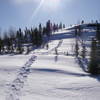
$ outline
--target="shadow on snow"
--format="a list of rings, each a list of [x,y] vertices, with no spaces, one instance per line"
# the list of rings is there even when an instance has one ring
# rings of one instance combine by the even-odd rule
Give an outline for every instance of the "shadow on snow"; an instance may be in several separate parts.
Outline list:
[[[62,33],[58,34],[53,34],[50,38],[50,40],[57,40],[69,38],[73,38],[74,36],[74,34],[72,33]]]
[[[30,70],[33,72],[35,71],[44,72],[45,72],[57,74],[62,74],[69,75],[82,77],[83,76],[87,76],[87,74],[78,73],[70,72],[62,70],[55,69],[51,69],[47,68],[49,69],[45,68],[41,68],[39,69],[35,68]]]

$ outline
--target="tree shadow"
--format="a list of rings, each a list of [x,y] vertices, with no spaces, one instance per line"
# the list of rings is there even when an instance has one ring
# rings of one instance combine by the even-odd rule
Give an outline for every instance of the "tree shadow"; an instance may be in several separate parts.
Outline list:
[[[55,62],[59,61],[58,60],[58,55],[56,55],[55,58]]]
[[[45,72],[57,74],[69,75],[74,76],[80,77],[89,76],[86,74],[80,73],[76,73],[62,70],[55,69],[51,69],[47,68],[49,69],[45,68],[41,68],[37,69],[39,68],[33,68],[35,69],[31,69],[31,72],[37,71],[41,72]]]
[[[87,68],[83,65],[79,57],[78,59],[77,57],[76,62],[77,63],[78,63],[84,72],[88,73],[88,76],[95,79],[100,82],[100,75],[92,75],[88,72]]]
[[[73,38],[74,37],[73,33],[60,33],[58,34],[53,34],[50,38],[50,40],[57,40],[69,38]]]
[[[90,77],[96,79],[99,83],[100,81],[100,75],[90,75]]]
[[[78,63],[81,68],[84,72],[88,73],[88,71],[86,65],[82,63],[81,59],[78,57],[76,58],[75,59],[76,63]]]
[[[36,71],[41,72],[53,74],[57,74],[68,75],[78,77],[89,77],[94,79],[98,81],[99,83],[100,81],[100,75],[93,75],[86,73],[76,73],[68,71],[60,70],[56,69],[42,68],[31,68],[31,71],[29,72],[34,73]]]

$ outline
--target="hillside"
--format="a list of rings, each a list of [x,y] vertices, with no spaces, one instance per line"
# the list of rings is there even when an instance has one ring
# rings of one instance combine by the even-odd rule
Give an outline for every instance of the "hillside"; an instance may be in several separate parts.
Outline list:
[[[70,30],[62,30],[58,32],[55,32],[53,36],[52,35],[48,44],[48,50],[46,46],[44,48],[40,48],[33,51],[30,54],[26,55],[1,55],[0,58],[0,100],[99,100],[100,96],[100,76],[92,76],[88,73],[85,72],[80,66],[77,59],[75,58],[74,53],[75,36],[74,32],[71,28]],[[89,41],[90,37],[95,35],[94,30],[91,31],[90,27],[89,29],[85,29],[85,33],[82,35],[81,39],[84,39],[88,50],[90,49],[91,41]]]

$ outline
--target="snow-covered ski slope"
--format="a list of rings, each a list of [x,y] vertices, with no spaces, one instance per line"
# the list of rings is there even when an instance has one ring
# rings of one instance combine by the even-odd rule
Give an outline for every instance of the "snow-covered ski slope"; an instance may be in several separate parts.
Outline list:
[[[37,49],[33,51],[28,55],[1,55],[0,58],[0,100],[99,100],[100,98],[100,76],[92,76],[82,70],[82,69],[78,64],[78,62],[73,55],[75,39],[71,30],[66,30],[55,33],[51,38],[51,39],[48,44],[49,48],[47,49],[46,47]]]

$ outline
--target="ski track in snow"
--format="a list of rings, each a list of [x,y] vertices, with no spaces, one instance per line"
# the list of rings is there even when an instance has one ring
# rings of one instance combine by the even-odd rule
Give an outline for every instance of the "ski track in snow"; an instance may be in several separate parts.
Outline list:
[[[63,42],[63,40],[60,40],[57,45],[57,46],[53,48],[49,51],[48,50],[48,54],[49,54],[56,49],[58,49],[61,45]]]
[[[56,46],[49,50],[45,52],[40,52],[42,51],[38,52],[34,52],[35,55],[36,53],[40,55],[52,54],[53,50],[54,52],[56,48],[57,49],[62,45],[63,41],[64,40],[59,40],[59,41]]]
[[[7,100],[21,100],[19,98],[21,91],[21,90],[24,86],[24,84],[27,78],[30,73],[30,68],[33,63],[34,61],[35,63],[35,61],[37,57],[38,56],[33,55],[26,63],[23,67],[22,66],[19,72],[19,73],[16,78],[10,85],[9,90],[10,90],[8,95],[6,99]],[[56,47],[55,47],[49,51],[48,50],[48,54],[56,49],[58,49],[61,45],[63,41],[64,40],[59,40],[59,41]]]
[[[26,63],[20,70],[19,73],[16,78],[10,85],[9,89],[9,93],[7,97],[6,96],[6,100],[21,100],[19,98],[21,90],[24,86],[24,84],[27,78],[30,73],[30,68],[33,63],[34,61],[35,63],[35,61],[37,57],[38,56],[33,55]]]

